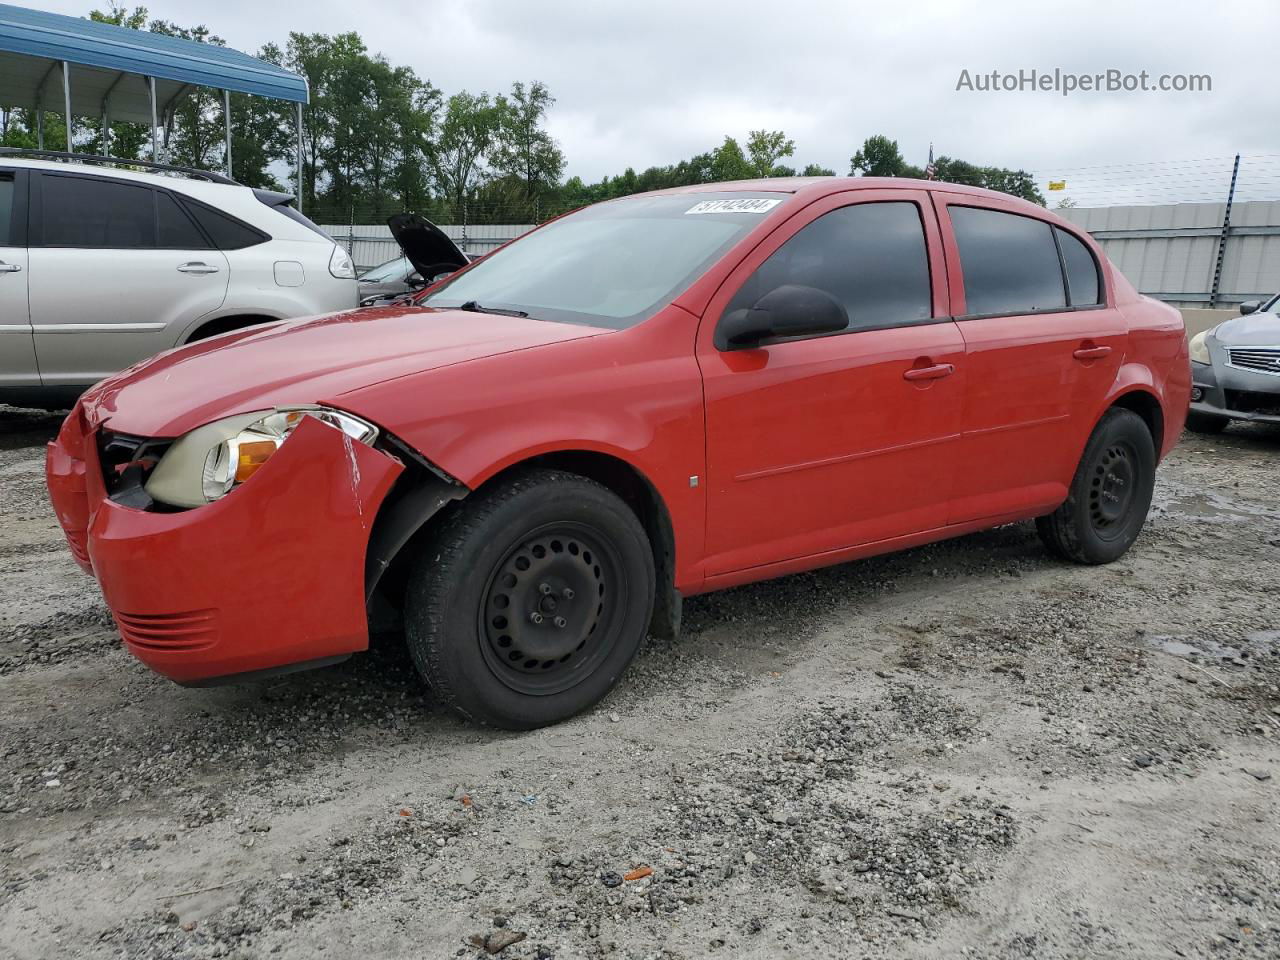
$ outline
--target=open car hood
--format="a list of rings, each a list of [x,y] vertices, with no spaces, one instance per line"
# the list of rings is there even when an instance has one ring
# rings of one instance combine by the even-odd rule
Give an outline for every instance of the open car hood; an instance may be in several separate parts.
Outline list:
[[[395,239],[410,262],[426,281],[448,269],[458,269],[468,264],[468,258],[450,238],[434,224],[419,215],[412,213],[402,213],[391,216],[387,222]]]

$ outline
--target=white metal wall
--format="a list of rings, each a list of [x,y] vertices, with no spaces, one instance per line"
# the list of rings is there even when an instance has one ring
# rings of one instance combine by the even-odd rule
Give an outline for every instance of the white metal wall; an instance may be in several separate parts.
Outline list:
[[[1078,208],[1055,211],[1093,234],[1112,261],[1141,292],[1181,306],[1204,306],[1209,299],[1219,246],[1225,203],[1183,203],[1179,204]],[[1280,290],[1280,201],[1250,201],[1233,204],[1230,230],[1225,249],[1217,300],[1227,304],[1269,296]]]

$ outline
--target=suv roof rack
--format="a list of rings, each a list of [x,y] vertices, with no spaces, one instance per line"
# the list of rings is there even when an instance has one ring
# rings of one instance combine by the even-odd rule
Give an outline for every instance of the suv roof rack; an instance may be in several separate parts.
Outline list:
[[[153,171],[179,174],[193,178],[226,185],[240,185],[237,181],[222,174],[211,171],[188,167],[134,159],[108,157],[100,155],[53,151],[15,147],[0,147],[0,157],[20,157],[110,166],[129,166],[143,168],[147,171]]]

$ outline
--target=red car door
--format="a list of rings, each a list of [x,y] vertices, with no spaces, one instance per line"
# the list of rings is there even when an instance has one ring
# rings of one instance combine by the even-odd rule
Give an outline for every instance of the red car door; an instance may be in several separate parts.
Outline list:
[[[1029,211],[1026,204],[938,192],[934,195],[947,252],[951,302],[965,343],[966,384],[963,405],[963,439],[948,523],[1050,511],[1063,500],[1096,416],[1123,360],[1128,328],[1109,296],[1096,255],[1081,237]]]
[[[944,525],[961,425],[960,412],[963,387],[963,340],[948,314],[939,232],[927,192],[907,190],[861,190],[820,199],[778,227],[730,275],[710,303],[699,328],[698,356],[704,380],[707,444],[707,573],[709,577],[799,558],[812,557]],[[717,348],[715,331],[723,316],[786,284],[821,289],[846,306],[850,324],[840,333],[775,341],[735,350]]]

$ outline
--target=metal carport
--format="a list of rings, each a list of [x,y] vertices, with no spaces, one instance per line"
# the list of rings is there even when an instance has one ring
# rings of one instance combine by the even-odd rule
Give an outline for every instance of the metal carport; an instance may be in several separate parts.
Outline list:
[[[226,173],[231,176],[230,92],[245,93],[296,103],[298,203],[301,207],[302,106],[310,101],[306,78],[229,48],[0,3],[0,104],[10,107],[61,111],[66,119],[68,151],[72,149],[72,118],[79,115],[103,118],[103,154],[109,153],[109,122],[117,120],[149,124],[152,134],[151,161],[160,161],[158,126],[182,97],[198,86],[222,89],[226,124]],[[43,140],[43,123],[36,124]]]

